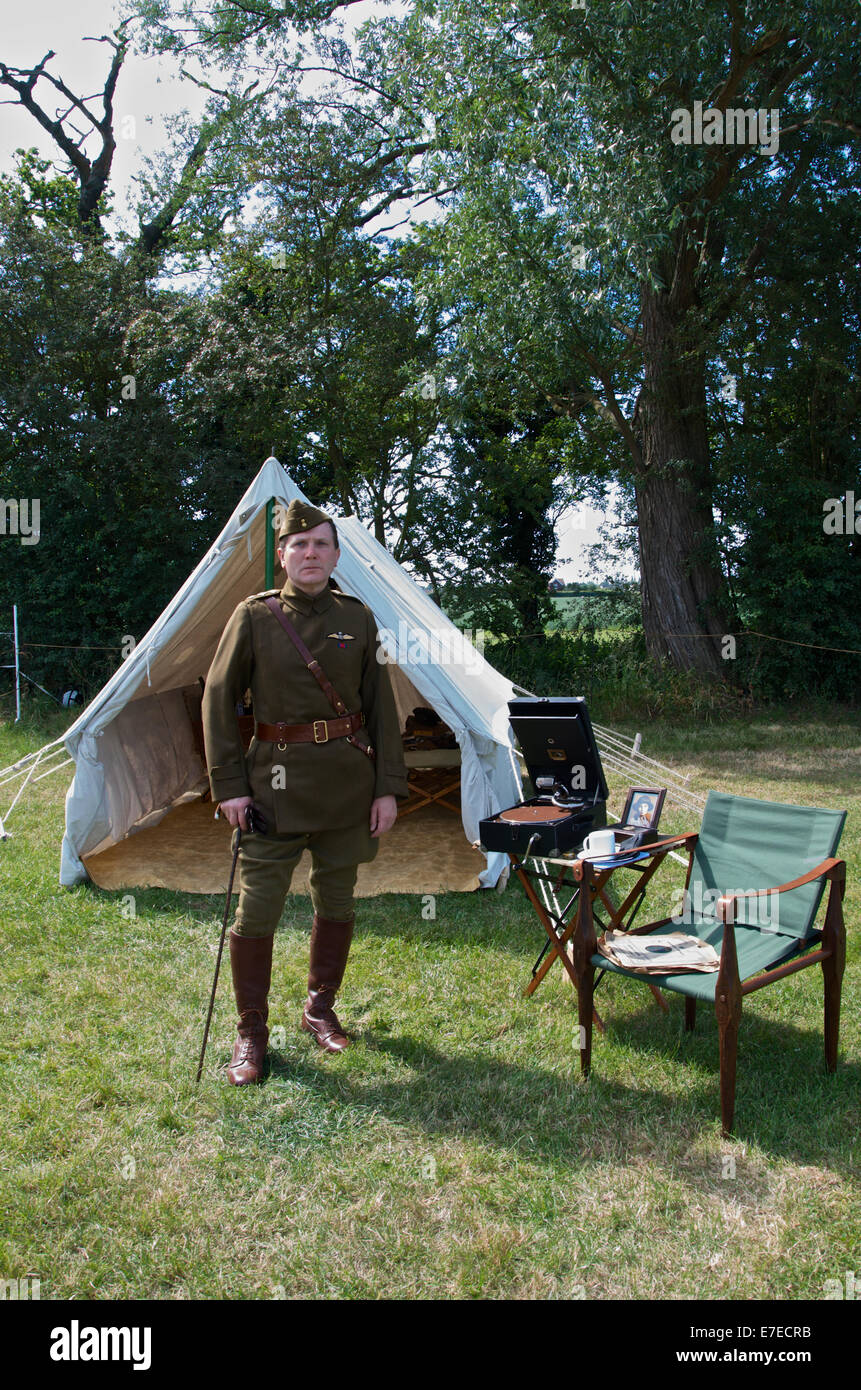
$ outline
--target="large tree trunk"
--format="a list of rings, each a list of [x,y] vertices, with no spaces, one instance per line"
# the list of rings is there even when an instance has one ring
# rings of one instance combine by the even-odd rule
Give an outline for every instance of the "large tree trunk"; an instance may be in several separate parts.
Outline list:
[[[726,664],[721,655],[721,636],[729,630],[728,606],[716,541],[712,512],[709,447],[707,426],[704,358],[692,336],[690,311],[695,301],[692,270],[685,290],[679,294],[678,265],[672,293],[644,287],[642,300],[645,374],[639,409],[642,454],[636,478],[643,620],[648,652],[655,658],[710,676],[726,676]]]

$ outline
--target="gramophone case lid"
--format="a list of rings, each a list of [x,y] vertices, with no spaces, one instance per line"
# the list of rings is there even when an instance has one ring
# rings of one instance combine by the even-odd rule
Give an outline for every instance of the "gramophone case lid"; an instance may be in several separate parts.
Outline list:
[[[572,766],[583,767],[585,785],[571,789],[585,799],[608,800],[609,793],[585,699],[581,697],[551,697],[547,698],[520,698],[508,702],[511,725],[525,757],[530,777],[534,786],[537,778],[551,776],[568,785]]]

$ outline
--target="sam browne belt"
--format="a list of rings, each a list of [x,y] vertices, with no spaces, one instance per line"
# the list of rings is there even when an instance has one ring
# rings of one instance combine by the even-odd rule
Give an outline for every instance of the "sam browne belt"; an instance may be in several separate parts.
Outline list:
[[[326,720],[320,719],[308,724],[290,725],[285,723],[269,724],[259,722],[255,724],[255,734],[258,739],[277,743],[278,747],[283,750],[290,743],[325,743],[331,740],[346,737],[355,733],[364,724],[361,712],[355,712],[340,718]]]
[[[275,729],[279,748],[283,748],[289,742],[305,742],[326,743],[331,738],[343,737],[371,760],[375,760],[375,751],[370,743],[361,741],[354,736],[365,721],[360,713],[347,713],[346,706],[314,657],[292,625],[287,619],[275,597],[268,597],[264,602],[290,639],[308,670],[325,694],[330,703],[341,718],[333,720],[318,720],[309,725],[257,725],[258,729]],[[262,739],[272,738],[271,734],[260,733]],[[292,737],[284,734],[282,730],[289,730]]]

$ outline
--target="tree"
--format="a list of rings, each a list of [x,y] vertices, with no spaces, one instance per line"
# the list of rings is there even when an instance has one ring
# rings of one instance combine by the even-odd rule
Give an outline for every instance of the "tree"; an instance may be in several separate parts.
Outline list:
[[[861,538],[850,525],[833,534],[826,524],[829,498],[844,504],[847,496],[861,497],[861,446],[858,423],[861,400],[861,285],[857,255],[861,225],[859,202],[847,199],[826,228],[818,214],[822,170],[813,169],[811,183],[800,195],[798,214],[764,260],[762,272],[721,342],[726,390],[713,440],[717,500],[729,572],[744,629],[763,635],[739,639],[736,655],[745,680],[757,694],[799,696],[817,690],[832,697],[854,698],[861,675]]]
[[[556,481],[567,446],[559,420],[547,402],[534,393],[521,399],[512,398],[504,382],[462,381],[445,411],[453,466],[447,497],[450,514],[457,524],[457,549],[446,568],[445,605],[467,619],[471,626],[522,638],[539,639],[554,611],[547,592],[557,550],[554,524],[571,497],[570,489]]]
[[[210,245],[213,225],[220,229],[228,213],[237,211],[229,186],[224,190],[224,150],[220,146],[223,133],[244,116],[259,98],[256,79],[243,91],[219,91],[211,87],[210,103],[197,129],[191,132],[187,121],[174,120],[175,145],[183,160],[177,172],[175,159],[164,162],[145,183],[144,209],[131,260],[143,274],[155,273],[159,256],[171,246]],[[127,18],[112,35],[98,39],[113,51],[102,92],[98,95],[101,111],[92,105],[97,96],[80,97],[47,66],[57,55],[51,50],[31,68],[11,67],[0,61],[0,85],[15,92],[19,103],[51,137],[78,184],[77,216],[81,229],[94,238],[103,236],[103,201],[108,194],[116,145],[114,102],[118,81],[131,44]],[[39,83],[47,84],[64,102],[52,114],[36,95]],[[95,135],[99,148],[94,157],[87,155],[85,146]],[[217,193],[227,191],[226,203]]]
[[[458,190],[446,224],[456,274],[481,276],[488,320],[519,317],[525,326],[516,364],[558,410],[575,417],[597,411],[617,431],[636,492],[644,624],[650,653],[710,675],[724,674],[719,637],[730,625],[732,605],[722,576],[714,520],[709,386],[722,331],[750,290],[818,161],[831,171],[822,181],[821,219],[830,218],[849,194],[838,169],[854,160],[855,122],[851,102],[858,83],[858,17],[855,5],[825,0],[790,6],[772,3],[649,6],[595,1],[583,12],[563,3],[463,5],[457,0],[430,1],[379,27],[375,49],[384,53],[377,79],[414,110],[435,114],[436,150],[428,157]],[[700,114],[712,111],[706,143],[675,143],[683,113]]]
[[[19,603],[28,647],[26,669],[39,682],[61,691],[67,683],[89,690],[119,663],[123,637],[139,638],[187,572],[197,544],[193,505],[182,484],[189,465],[161,390],[143,377],[125,344],[125,323],[140,311],[148,290],[125,271],[104,245],[81,232],[71,180],[48,177],[48,164],[28,156],[21,161],[21,178],[0,181],[0,493],[40,511],[39,540],[0,539],[0,611]]]
[[[419,520],[423,482],[438,471],[431,443],[437,424],[435,329],[432,316],[421,323],[411,287],[424,257],[420,247],[391,240],[384,231],[366,232],[401,196],[403,173],[412,151],[382,151],[378,128],[353,111],[334,118],[291,96],[234,132],[233,158],[254,205],[254,217],[222,238],[204,295],[179,295],[153,302],[151,313],[130,326],[130,334],[154,375],[170,375],[176,412],[196,436],[209,475],[232,472],[236,461],[276,452],[313,497],[347,514],[358,513],[396,553]]]
[[[70,283],[93,298],[91,318],[62,299],[94,379],[81,388],[89,410],[121,365],[135,364],[150,393],[154,431],[173,439],[186,503],[205,522],[233,502],[236,487],[274,446],[317,499],[358,514],[438,591],[458,573],[457,546],[468,545],[472,575],[485,574],[489,552],[524,579],[514,623],[539,622],[545,553],[560,477],[595,489],[619,475],[637,508],[644,624],[652,656],[723,676],[721,636],[751,614],[759,562],[744,552],[779,472],[784,424],[807,468],[798,385],[811,408],[840,420],[824,470],[808,467],[810,489],[848,469],[855,444],[835,378],[816,375],[816,354],[845,359],[847,339],[836,308],[850,278],[844,254],[828,253],[826,226],[857,230],[848,209],[857,191],[857,15],[847,0],[806,0],[792,7],[766,0],[657,7],[596,0],[584,12],[558,0],[512,4],[417,0],[408,14],[371,20],[348,47],[331,0],[199,4],[194,0],[145,0],[141,41],[180,55],[212,98],[202,126],[182,125],[180,146],[150,167],[136,237],[110,262],[107,242],[80,221],[81,173],[65,150],[78,192],[78,239],[101,247],[102,261],[73,252]],[[171,252],[203,275],[196,289],[178,291],[153,278]],[[42,203],[41,237],[66,217],[47,178],[27,196]],[[48,62],[6,73],[20,101],[47,78]],[[798,280],[781,270],[781,246],[804,247],[818,247]],[[436,198],[437,225],[406,230],[408,211]],[[726,407],[724,378],[743,375],[741,410]],[[298,84],[315,69],[335,80],[309,98]],[[780,357],[797,326],[805,350]],[[769,357],[751,371],[750,337]],[[95,327],[110,329],[99,369]],[[807,308],[814,293],[831,306],[819,317]],[[26,329],[36,344],[43,303]],[[73,439],[78,415],[71,407],[64,427]],[[775,382],[781,410],[764,402]]]

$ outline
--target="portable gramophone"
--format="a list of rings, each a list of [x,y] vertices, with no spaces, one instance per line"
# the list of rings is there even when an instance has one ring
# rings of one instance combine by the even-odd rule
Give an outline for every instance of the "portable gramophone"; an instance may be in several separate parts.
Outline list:
[[[480,843],[484,850],[552,855],[578,847],[591,831],[605,826],[608,790],[585,700],[581,697],[562,698],[525,698],[509,701],[510,723],[523,753],[535,795],[480,822]]]

